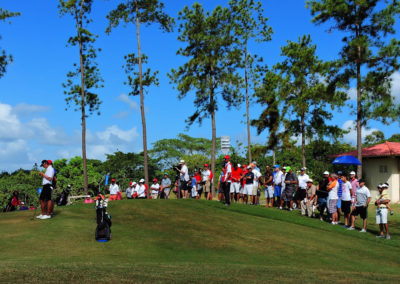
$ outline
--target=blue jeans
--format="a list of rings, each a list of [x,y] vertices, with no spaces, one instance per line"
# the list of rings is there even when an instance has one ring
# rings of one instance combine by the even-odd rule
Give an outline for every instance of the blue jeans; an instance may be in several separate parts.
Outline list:
[[[323,215],[323,213],[327,205],[327,200],[324,198],[318,198],[317,202],[318,206],[318,209],[320,213],[320,217],[324,216]]]

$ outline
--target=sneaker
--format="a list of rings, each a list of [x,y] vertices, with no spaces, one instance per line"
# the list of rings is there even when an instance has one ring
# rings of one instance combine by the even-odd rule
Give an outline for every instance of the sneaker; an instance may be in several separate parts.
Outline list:
[[[45,215],[39,214],[41,215],[36,216],[36,218],[41,219],[43,219],[41,218]]]
[[[376,238],[384,238],[386,236],[382,235],[377,235]]]
[[[387,235],[386,238],[388,240],[390,240],[391,239],[390,235]]]
[[[289,211],[293,211],[293,208],[289,208]]]
[[[348,226],[344,225],[343,226],[344,228],[348,228]]]
[[[335,222],[331,222],[332,225],[337,225],[337,223]]]
[[[49,219],[52,217],[49,215],[43,215],[40,219],[44,220],[45,219]]]
[[[390,215],[394,215],[394,212],[392,211],[390,211]]]
[[[366,233],[366,230],[365,229],[361,229],[360,232],[361,233]]]
[[[355,228],[354,227],[350,227],[346,230],[355,230]]]
[[[281,210],[283,210],[283,208],[281,207],[278,208]]]
[[[320,221],[323,221],[323,218],[321,216]]]

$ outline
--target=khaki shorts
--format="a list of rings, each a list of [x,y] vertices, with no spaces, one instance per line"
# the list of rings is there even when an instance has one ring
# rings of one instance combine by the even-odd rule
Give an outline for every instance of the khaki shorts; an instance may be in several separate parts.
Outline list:
[[[211,184],[209,180],[207,180],[205,184],[203,186],[203,192],[207,193],[211,192]]]
[[[252,195],[255,196],[257,195],[258,186],[255,186],[253,185]]]

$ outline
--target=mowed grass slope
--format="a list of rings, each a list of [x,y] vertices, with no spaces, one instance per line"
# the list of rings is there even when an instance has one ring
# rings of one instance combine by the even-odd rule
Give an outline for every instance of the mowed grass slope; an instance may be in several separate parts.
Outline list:
[[[94,240],[95,212],[93,204],[80,204],[55,209],[56,217],[50,220],[37,220],[31,211],[0,214],[0,282],[49,283],[97,283],[168,282],[172,283],[265,282],[269,281],[298,282],[397,282],[400,277],[400,212],[390,218],[392,240],[376,239],[377,227],[373,221],[373,206],[370,206],[369,233],[363,235],[357,231],[347,231],[341,227],[299,216],[299,211],[291,212],[234,204],[228,208],[216,202],[192,200],[125,200],[110,203],[109,210],[112,216],[112,240],[107,243],[99,243]]]

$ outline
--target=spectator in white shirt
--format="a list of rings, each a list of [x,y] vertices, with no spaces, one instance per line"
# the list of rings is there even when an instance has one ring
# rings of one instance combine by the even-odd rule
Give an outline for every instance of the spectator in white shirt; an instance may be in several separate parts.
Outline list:
[[[153,183],[150,188],[151,189],[151,193],[152,199],[157,199],[159,194],[160,185],[158,184],[158,180],[155,178],[153,181]]]
[[[117,200],[117,195],[119,191],[119,187],[116,183],[115,179],[113,179],[112,178],[111,183],[108,190],[109,190],[110,194],[109,201]]]

